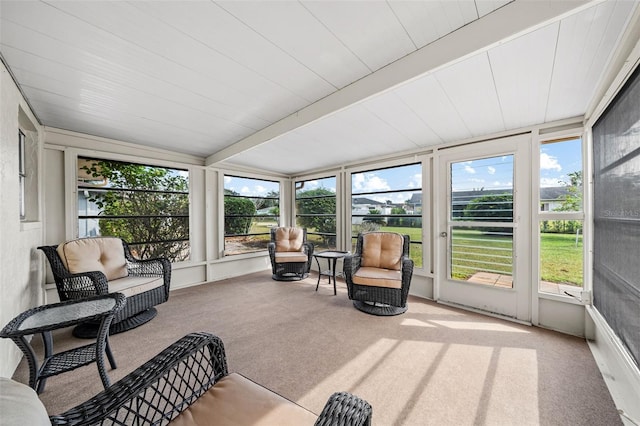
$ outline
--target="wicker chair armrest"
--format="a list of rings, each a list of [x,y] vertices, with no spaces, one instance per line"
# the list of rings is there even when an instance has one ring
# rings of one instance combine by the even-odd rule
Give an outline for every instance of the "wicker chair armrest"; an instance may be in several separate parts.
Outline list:
[[[66,299],[74,299],[87,297],[95,295],[103,295],[109,293],[108,286],[108,280],[104,273],[97,271],[92,271],[88,272],[76,273],[72,274],[67,272],[59,276],[62,285],[59,289],[66,297]]]
[[[219,380],[228,374],[228,370],[224,346],[220,338],[207,333],[191,333],[174,343],[150,360],[94,397],[62,414],[50,416],[51,424],[56,425],[132,424],[139,425],[159,425],[168,423]]]
[[[346,278],[348,275],[350,279],[357,271],[361,265],[361,257],[359,253],[349,254],[345,256],[343,263],[343,272]]]
[[[315,426],[333,426],[337,425],[352,426],[358,426],[362,425],[367,426],[371,425],[372,407],[368,402],[348,392],[337,392],[330,397],[317,420]]]
[[[132,258],[127,260],[127,266],[128,274],[132,276],[162,276],[166,271],[171,269],[171,262],[166,258],[142,259],[144,260]]]
[[[406,256],[403,256],[401,260],[402,264],[402,278],[403,286],[406,284],[410,283],[412,277],[414,266],[414,261],[410,258]]]
[[[311,257],[313,255],[314,249],[314,245],[312,242],[306,241],[307,242],[303,242],[302,245],[303,251]]]

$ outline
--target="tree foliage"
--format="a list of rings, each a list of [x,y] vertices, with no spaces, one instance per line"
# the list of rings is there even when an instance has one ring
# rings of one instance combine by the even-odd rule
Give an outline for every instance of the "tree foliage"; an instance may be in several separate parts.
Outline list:
[[[298,225],[319,233],[336,233],[336,220],[335,216],[336,210],[336,202],[335,193],[325,188],[319,188],[300,192],[297,194],[296,209],[299,216],[298,221]]]
[[[234,196],[225,195],[224,200],[225,222],[225,235],[246,234],[251,230],[252,217],[256,212],[256,206],[250,199],[233,197]]]
[[[171,169],[107,160],[90,160],[82,169],[94,178],[104,180],[112,190],[102,191],[91,191],[88,200],[96,205],[105,219],[99,219],[99,235],[119,237],[130,243],[137,243],[131,249],[141,258],[167,257],[172,261],[181,261],[189,258],[189,214],[188,177]]]
[[[464,209],[463,217],[468,220],[476,220],[506,222],[511,222],[513,217],[513,198],[511,194],[504,194],[500,195],[484,195],[470,201]]]
[[[385,226],[386,224],[386,220],[381,215],[381,214],[380,210],[375,209],[371,209],[367,215],[362,219],[363,223],[371,223],[376,224],[380,226]]]

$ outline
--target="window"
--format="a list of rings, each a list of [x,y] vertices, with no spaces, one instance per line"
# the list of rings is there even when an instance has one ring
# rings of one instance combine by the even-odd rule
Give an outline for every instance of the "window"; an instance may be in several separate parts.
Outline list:
[[[225,256],[261,251],[265,251],[270,238],[270,229],[279,224],[279,201],[280,189],[279,182],[225,175],[224,180],[224,252]]]
[[[78,158],[78,237],[103,236],[114,236],[122,238],[128,243],[136,256],[143,259],[164,256],[175,262],[187,260],[190,255],[189,232],[189,176],[186,170],[107,160],[88,158]]]
[[[329,177],[327,178],[296,182],[296,225],[307,229],[307,236],[308,240],[314,243],[316,250],[336,249],[336,177]]]
[[[20,219],[25,221],[26,215],[25,197],[26,177],[25,150],[25,134],[19,130],[18,137],[19,163],[19,205]]]
[[[583,195],[582,172],[582,141],[579,137],[545,142],[540,145],[539,222],[540,278],[539,291],[552,294],[578,296],[583,284]]]
[[[505,288],[513,288],[514,228],[514,155],[502,155],[495,157],[491,157],[451,163],[450,168],[450,203],[449,208],[450,220],[457,223],[450,227],[451,251],[449,262],[449,278],[484,285],[488,284]]]
[[[422,167],[420,163],[408,165],[379,169],[362,172],[352,173],[351,177],[352,187],[351,211],[352,223],[352,247],[355,243],[358,233],[378,230],[396,232],[410,235],[410,256],[414,261],[416,267],[422,267],[423,250],[422,239]]]

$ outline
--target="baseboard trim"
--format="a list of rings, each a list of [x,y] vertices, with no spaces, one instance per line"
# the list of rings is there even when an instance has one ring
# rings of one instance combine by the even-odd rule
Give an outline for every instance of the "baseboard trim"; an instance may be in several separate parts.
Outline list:
[[[594,323],[593,340],[588,341],[590,349],[599,368],[624,424],[628,426],[640,426],[640,387],[640,370],[629,353],[603,317],[594,306],[586,306],[586,311]]]

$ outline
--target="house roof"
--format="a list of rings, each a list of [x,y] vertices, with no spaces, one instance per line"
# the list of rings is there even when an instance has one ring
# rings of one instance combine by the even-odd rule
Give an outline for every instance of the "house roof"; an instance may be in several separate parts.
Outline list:
[[[291,175],[472,138],[584,115],[597,94],[610,84],[608,69],[628,24],[638,20],[638,1],[442,1],[346,2],[284,1],[200,2],[24,1],[4,0],[0,2],[0,54],[42,125],[199,156],[204,164],[243,167]]]
[[[544,187],[540,188],[540,201],[555,201],[559,200],[564,196],[568,194],[568,186],[562,186],[560,187]],[[483,190],[461,191],[454,191],[454,194],[457,199],[462,199],[469,200],[484,195],[489,195],[504,194],[505,190],[497,189],[499,190]],[[409,200],[409,204],[422,204],[422,193],[414,193]]]

